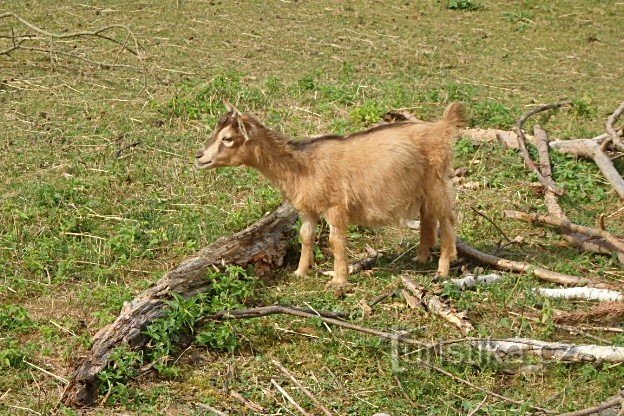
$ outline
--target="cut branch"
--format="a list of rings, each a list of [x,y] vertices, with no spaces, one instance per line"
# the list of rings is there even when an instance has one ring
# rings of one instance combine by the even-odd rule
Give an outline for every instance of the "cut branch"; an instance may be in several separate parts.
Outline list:
[[[93,345],[87,355],[78,364],[62,397],[63,403],[70,406],[86,406],[94,403],[98,393],[98,373],[109,365],[109,357],[114,348],[121,345],[127,345],[134,349],[141,349],[148,341],[148,337],[142,332],[155,320],[165,315],[168,301],[175,293],[187,298],[209,290],[214,282],[205,277],[208,271],[218,270],[228,264],[244,267],[253,266],[259,276],[265,275],[274,268],[281,265],[290,240],[294,235],[294,226],[297,216],[293,208],[285,204],[269,215],[242,231],[229,237],[220,238],[211,245],[201,250],[197,256],[186,259],[180,266],[169,272],[152,287],[139,294],[135,299],[125,305],[119,317],[111,324],[101,329],[93,338]]]
[[[520,356],[527,354],[538,356],[544,359],[566,362],[606,362],[619,363],[624,362],[624,347],[605,346],[593,345],[580,345],[550,342],[521,338],[512,338],[504,340],[489,340],[471,341],[472,345],[481,350],[497,353],[508,356]]]
[[[477,276],[471,275],[458,279],[451,279],[450,281],[456,286],[460,289],[469,289],[474,287],[479,284],[491,284],[502,280],[503,276],[496,274],[489,274],[485,275],[481,275]]]
[[[527,222],[537,222],[559,227],[575,233],[581,233],[591,237],[602,238],[608,242],[612,247],[614,251],[624,254],[624,240],[614,236],[606,230],[575,224],[566,219],[556,218],[549,216],[532,213],[528,213],[511,210],[505,210],[504,215],[508,218],[516,219]]]
[[[558,298],[572,300],[581,300],[612,301],[620,301],[624,300],[624,295],[620,292],[614,290],[585,287],[572,287],[568,288],[558,288],[554,289],[550,288],[535,288],[534,291],[542,296],[550,298]]]
[[[576,411],[559,414],[558,416],[586,416],[599,413],[603,411],[619,405],[621,406],[624,401],[624,389],[620,393],[605,401],[595,406],[588,408]],[[617,414],[621,414],[619,411]]]
[[[402,281],[407,290],[413,294],[420,304],[426,308],[426,310],[439,316],[456,326],[464,337],[475,328],[472,325],[467,319],[464,312],[457,312],[453,310],[447,305],[437,296],[429,292],[424,288],[418,285],[412,280],[407,277],[403,276]]]
[[[532,272],[535,276],[541,280],[568,286],[579,286],[591,284],[594,285],[600,285],[601,283],[588,279],[570,275],[563,274],[538,267],[526,262],[520,262],[501,258],[490,254],[484,253],[470,246],[460,239],[458,239],[456,245],[458,252],[468,257],[480,262],[494,267],[503,270],[518,272]]]
[[[586,235],[566,228],[560,225],[559,227],[566,241],[584,251],[596,253],[607,254],[617,253],[618,259],[624,265],[624,253],[618,251],[607,241],[603,238],[591,239]],[[540,160],[540,168],[545,177],[552,177],[552,173],[547,133],[538,125],[533,127]],[[559,204],[557,195],[547,189],[544,198],[548,212],[554,217],[564,222],[570,223]]]
[[[587,311],[567,312],[557,312],[553,318],[553,321],[557,323],[568,323],[573,324],[583,322],[596,322],[603,324],[606,322],[613,322],[620,323],[624,317],[624,303],[616,301],[617,302],[604,302]]]

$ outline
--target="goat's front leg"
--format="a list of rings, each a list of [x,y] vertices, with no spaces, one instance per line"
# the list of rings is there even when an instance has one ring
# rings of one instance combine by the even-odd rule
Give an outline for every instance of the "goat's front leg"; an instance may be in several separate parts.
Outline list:
[[[346,254],[346,240],[348,228],[348,218],[346,212],[338,208],[332,208],[327,213],[327,221],[330,227],[329,241],[334,257],[334,277],[327,283],[326,287],[342,287],[348,285],[348,266]]]
[[[301,253],[298,267],[294,274],[301,277],[307,275],[307,274],[314,261],[314,251],[315,233],[318,217],[311,215],[301,214],[302,224],[300,231],[301,247]]]

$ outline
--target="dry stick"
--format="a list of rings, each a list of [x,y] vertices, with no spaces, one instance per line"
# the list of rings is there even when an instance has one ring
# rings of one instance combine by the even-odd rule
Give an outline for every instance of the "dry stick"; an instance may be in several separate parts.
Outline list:
[[[604,254],[612,254],[615,250],[608,242],[603,239],[588,239],[586,235],[576,232],[562,230],[564,238],[571,244],[585,251]],[[552,178],[551,164],[549,151],[548,134],[538,125],[534,125],[534,133],[540,161],[540,168],[544,176]],[[553,216],[564,221],[569,221],[559,204],[557,195],[546,189],[544,198],[548,212]],[[624,253],[617,253],[619,261],[624,265]]]
[[[555,226],[566,229],[570,231],[585,234],[589,236],[605,239],[620,252],[624,254],[624,241],[605,230],[581,225],[575,224],[566,219],[555,218],[551,216],[543,215],[512,210],[505,210],[504,214],[506,217],[527,222],[537,222]]]
[[[581,410],[565,413],[560,414],[557,416],[585,416],[598,413],[610,408],[621,404],[624,400],[624,389],[620,393],[605,401],[593,407]]]
[[[274,379],[271,379],[271,382],[286,399],[303,415],[306,416],[312,416],[302,408]]]
[[[313,402],[324,414],[328,416],[332,416],[332,413],[325,407],[321,404],[319,400],[288,371],[280,362],[275,359],[271,359],[272,363],[286,376]]]
[[[624,152],[624,144],[620,139],[614,127],[614,125],[617,120],[624,112],[624,100],[618,108],[614,111],[612,115],[607,118],[606,127],[606,131],[609,135],[609,137],[603,144],[601,148],[604,152],[606,145],[609,141],[612,141],[615,149],[616,150]]]
[[[601,324],[608,321],[620,323],[624,315],[624,303],[620,301],[616,301],[614,302],[602,302],[595,307],[587,311],[567,312],[560,312],[555,314],[552,321],[559,323],[575,323],[593,321],[599,321]]]
[[[277,314],[285,314],[307,318],[315,318],[327,323],[360,332],[378,336],[382,338],[399,341],[405,343],[429,348],[436,344],[422,341],[396,334],[386,332],[370,328],[362,327],[351,323],[330,317],[331,312],[322,311],[318,311],[318,314],[299,309],[277,305],[262,307],[241,310],[225,311],[205,317],[201,320],[219,320],[240,319],[253,318]]]
[[[238,400],[249,409],[256,413],[259,412],[266,412],[266,409],[254,402],[248,399],[243,396],[239,392],[235,391],[231,390],[233,391],[230,391],[230,396]]]
[[[499,394],[474,384],[447,371],[442,368],[428,362],[422,359],[416,358],[416,362],[422,365],[426,366],[451,378],[454,380],[494,397],[507,402],[522,406],[527,403],[523,401],[518,401],[505,396]],[[554,411],[537,406],[529,405],[534,409],[542,412],[551,414],[555,413]]]
[[[218,416],[228,416],[227,413],[222,412],[215,408],[209,405],[202,403],[196,403],[197,406],[205,410],[209,411]]]
[[[504,259],[496,256],[484,253],[470,246],[462,240],[458,238],[456,244],[457,250],[462,254],[473,259],[497,268],[503,270],[518,272],[531,272],[541,280],[564,285],[579,286],[588,284],[597,285],[602,284],[594,280],[560,273],[537,267],[529,263]]]
[[[571,101],[563,101],[563,102],[541,106],[534,109],[522,115],[517,124],[518,144],[526,165],[535,172],[539,181],[550,191],[558,195],[562,195],[563,191],[558,187],[551,178],[546,178],[540,171],[532,160],[526,147],[525,139],[526,140],[523,130],[523,125],[529,117],[539,112],[557,108],[571,104]]]
[[[141,63],[143,72],[144,90],[147,86],[147,69],[144,61],[139,49],[138,41],[135,35],[127,25],[116,24],[105,26],[92,31],[84,31],[65,33],[60,34],[47,31],[26,20],[17,14],[12,12],[0,13],[0,20],[11,17],[36,32],[42,35],[46,38],[55,39],[65,39],[86,36],[91,36],[96,37],[110,41],[119,45],[125,50],[136,56]],[[123,29],[132,40],[134,45],[134,49],[127,46],[127,41],[121,42],[109,36],[102,34],[113,29]],[[15,37],[13,47],[0,52],[0,54],[7,54],[17,49],[24,48],[20,45],[26,40],[38,40],[38,37],[27,36],[20,38],[18,43],[15,43]],[[87,60],[84,58],[73,56],[80,59]]]
[[[418,286],[415,282],[407,277],[403,276],[402,281],[404,285],[428,311],[436,314],[456,326],[464,337],[475,328],[471,324],[466,318],[464,312],[455,312],[438,297],[428,292],[422,287]],[[408,303],[413,304],[413,301],[407,297]]]
[[[614,188],[620,197],[624,198],[624,180],[615,168],[610,158],[601,150],[601,146],[594,141],[587,139],[582,140],[576,140],[566,141],[564,140],[551,142],[550,147],[560,152],[593,159],[607,180]]]

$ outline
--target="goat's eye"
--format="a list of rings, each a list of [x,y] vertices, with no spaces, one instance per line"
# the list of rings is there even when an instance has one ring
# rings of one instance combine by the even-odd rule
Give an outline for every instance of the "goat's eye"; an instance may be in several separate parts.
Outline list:
[[[223,137],[222,140],[223,142],[230,143],[234,140],[233,139],[232,137]]]

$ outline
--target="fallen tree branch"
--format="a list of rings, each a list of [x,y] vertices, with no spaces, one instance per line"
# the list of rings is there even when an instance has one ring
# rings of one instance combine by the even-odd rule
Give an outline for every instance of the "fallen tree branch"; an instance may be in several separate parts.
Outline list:
[[[610,408],[620,405],[624,404],[624,389],[620,393],[614,396],[595,406],[588,408],[576,411],[559,414],[558,416],[586,416],[599,413]]]
[[[613,187],[620,197],[624,198],[624,180],[615,168],[611,160],[602,150],[600,145],[594,141],[590,140],[563,140],[550,142],[550,147],[562,153],[566,153],[582,157],[593,159],[607,180]]]
[[[493,274],[480,275],[476,276],[472,275],[469,275],[459,279],[451,279],[450,281],[456,286],[460,289],[469,289],[474,287],[479,284],[491,284],[502,280],[504,278],[501,275],[492,273]]]
[[[403,284],[408,291],[416,298],[421,305],[425,307],[428,311],[441,317],[457,327],[462,335],[465,336],[475,328],[472,325],[466,318],[465,312],[456,312],[447,305],[437,296],[429,292],[424,288],[418,285],[412,280],[407,277],[403,276],[402,279]]]
[[[571,324],[583,322],[598,322],[603,325],[606,322],[614,322],[621,323],[622,318],[624,318],[624,303],[617,301],[615,302],[603,302],[588,311],[566,312],[557,312],[553,317],[553,321],[557,323],[571,323]]]
[[[591,284],[595,286],[602,285],[602,283],[593,280],[570,275],[563,274],[538,267],[526,262],[520,262],[501,258],[490,254],[484,253],[470,246],[460,239],[458,239],[456,245],[458,252],[466,256],[482,263],[487,264],[496,268],[503,270],[518,272],[532,272],[538,279],[563,285],[574,286],[579,286]]]
[[[504,340],[491,340],[471,341],[471,344],[480,350],[502,354],[508,356],[521,356],[525,354],[534,355],[549,360],[555,360],[565,362],[606,362],[619,363],[624,362],[624,347],[589,345],[578,345],[553,342],[547,342],[536,340],[521,338],[512,338]]]
[[[141,349],[150,339],[142,332],[157,319],[165,315],[168,301],[175,293],[186,298],[208,291],[212,287],[213,281],[205,278],[206,273],[230,264],[245,267],[253,266],[257,275],[262,276],[282,264],[290,240],[295,234],[294,225],[298,215],[290,205],[284,204],[271,214],[261,219],[243,231],[228,237],[221,238],[202,250],[194,257],[188,258],[154,285],[143,292],[130,302],[126,303],[118,318],[111,324],[103,328],[94,335],[91,349],[83,359],[79,361],[61,400],[68,406],[77,407],[94,404],[98,394],[98,373],[108,366],[110,355],[115,348],[124,344],[134,349]]]
[[[309,312],[304,309],[289,307],[278,305],[269,306],[240,310],[225,311],[202,318],[200,322],[208,320],[221,320],[244,319],[255,318],[277,314],[284,314],[306,318],[313,318],[318,319],[325,323],[387,339],[394,340],[408,344],[429,348],[435,344],[414,339],[398,334],[389,333],[384,331],[374,329],[360,326],[347,321],[341,320],[330,316],[328,312],[314,311]]]
[[[609,254],[616,253],[619,261],[624,265],[624,252],[619,252],[607,241],[603,238],[591,239],[585,234],[560,226],[559,227],[566,241],[584,251],[605,254]],[[545,177],[552,177],[552,173],[549,149],[549,142],[547,133],[538,125],[534,125],[534,130],[535,138],[540,160],[540,168]],[[570,223],[559,204],[557,195],[546,189],[544,198],[548,212],[554,217],[564,222]]]
[[[523,125],[529,117],[537,113],[548,110],[562,107],[571,104],[570,100],[557,103],[551,104],[541,106],[527,112],[521,116],[517,124],[518,144],[526,165],[536,174],[539,181],[550,191],[558,195],[562,195],[563,191],[559,188],[553,180],[544,176],[537,167],[531,158],[525,143],[526,139],[523,130]]]
[[[542,296],[549,298],[575,300],[588,300],[605,301],[620,301],[624,300],[624,294],[614,290],[585,287],[572,287],[568,288],[558,288],[554,289],[550,288],[535,288],[534,291]]]
[[[616,150],[624,152],[624,145],[620,139],[614,127],[614,125],[617,120],[624,112],[624,100],[619,106],[607,119],[605,128],[607,133],[609,137],[600,149],[604,151],[604,145],[610,141],[614,144],[613,145]]]
[[[508,218],[516,219],[527,222],[537,222],[562,228],[572,232],[581,233],[591,237],[602,238],[608,242],[617,252],[624,254],[624,240],[616,237],[607,231],[602,229],[575,224],[566,219],[532,213],[527,213],[519,211],[509,210],[505,210],[504,215]]]

